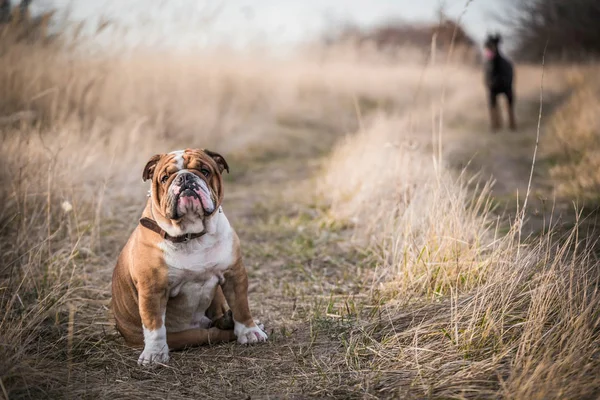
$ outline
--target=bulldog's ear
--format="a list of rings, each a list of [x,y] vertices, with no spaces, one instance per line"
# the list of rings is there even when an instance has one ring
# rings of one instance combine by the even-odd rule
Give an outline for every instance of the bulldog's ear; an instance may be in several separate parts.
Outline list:
[[[203,149],[204,152],[212,158],[216,162],[220,172],[221,174],[225,169],[229,174],[229,167],[226,161],[223,156],[215,152],[205,149]]]
[[[157,154],[157,155],[152,156],[148,162],[147,163],[143,171],[143,176],[142,174],[143,181],[145,181],[152,178],[155,169],[158,162],[162,156],[161,154]]]

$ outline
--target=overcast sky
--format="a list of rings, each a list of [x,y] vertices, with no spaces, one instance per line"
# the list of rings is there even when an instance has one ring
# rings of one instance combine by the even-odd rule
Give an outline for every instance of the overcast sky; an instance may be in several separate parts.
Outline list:
[[[309,40],[322,33],[332,24],[349,22],[368,26],[382,20],[401,19],[408,21],[431,21],[435,19],[441,4],[449,16],[457,17],[464,12],[462,19],[467,30],[476,40],[481,40],[488,31],[500,28],[495,22],[492,13],[500,8],[503,0],[472,0],[465,11],[466,0],[258,0],[32,0],[37,9],[55,8],[61,11],[70,10],[70,19],[93,21],[103,15],[126,29],[128,41],[179,47],[184,47],[190,44],[202,45],[206,43],[224,41],[237,46],[243,46],[249,43],[286,44]]]

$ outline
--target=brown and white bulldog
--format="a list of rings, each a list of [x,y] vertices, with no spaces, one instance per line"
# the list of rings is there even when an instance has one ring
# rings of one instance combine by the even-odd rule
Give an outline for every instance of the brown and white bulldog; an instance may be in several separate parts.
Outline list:
[[[250,313],[247,294],[249,281],[242,260],[239,240],[222,210],[223,190],[222,172],[230,169],[222,156],[209,150],[188,149],[153,156],[144,168],[142,180],[152,179],[150,195],[140,221],[119,256],[112,278],[112,306],[117,328],[129,345],[145,346],[137,362],[142,365],[168,362],[169,350],[210,343],[238,340],[241,344],[265,341],[268,336],[255,323]]]

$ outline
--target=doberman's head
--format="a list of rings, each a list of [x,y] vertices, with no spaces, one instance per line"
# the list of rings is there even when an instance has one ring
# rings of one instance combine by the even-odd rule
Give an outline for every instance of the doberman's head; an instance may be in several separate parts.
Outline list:
[[[499,34],[493,35],[489,34],[486,39],[484,46],[487,58],[492,58],[498,54],[499,52],[499,46],[502,40],[500,35]]]

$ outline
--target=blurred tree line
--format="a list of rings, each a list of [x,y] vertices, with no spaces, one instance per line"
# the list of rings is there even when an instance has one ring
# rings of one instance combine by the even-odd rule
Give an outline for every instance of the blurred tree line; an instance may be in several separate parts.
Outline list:
[[[48,43],[55,39],[56,35],[49,34],[49,26],[55,11],[37,13],[37,15],[31,16],[30,9],[33,0],[22,0],[18,1],[0,0],[0,43],[5,45],[13,43],[26,41],[40,43],[38,42]]]
[[[600,0],[507,0],[502,14],[497,17],[511,31],[514,38],[514,55],[518,60],[539,62],[546,48],[546,59],[553,61],[588,61],[596,59],[600,56]],[[364,32],[360,32],[361,40],[371,39],[379,46],[408,41],[424,45],[431,40],[431,36],[435,35],[442,43],[450,32],[459,32],[454,39],[458,42],[464,41],[465,46],[473,46],[472,41],[461,27],[446,23],[431,29],[424,27],[420,28],[384,25],[366,37]],[[32,0],[0,0],[0,24],[12,21],[33,23],[29,19],[29,10]],[[336,34],[338,40],[347,36],[357,36],[357,32],[350,30]],[[427,38],[422,40],[422,36]]]
[[[13,16],[13,11],[11,5],[11,0],[0,0],[0,23],[6,23],[10,21]],[[19,4],[18,11],[19,15],[24,16],[28,15],[28,11],[32,0],[21,0]]]
[[[546,47],[546,58],[552,61],[590,61],[600,56],[600,0],[510,0],[506,5],[506,12],[499,16],[501,22],[509,27],[515,39],[514,56],[524,61],[540,61]]]

